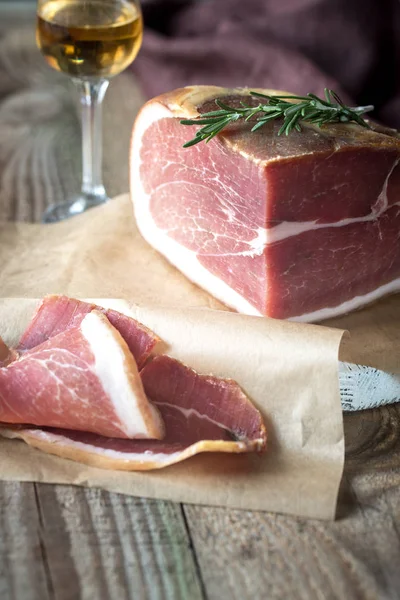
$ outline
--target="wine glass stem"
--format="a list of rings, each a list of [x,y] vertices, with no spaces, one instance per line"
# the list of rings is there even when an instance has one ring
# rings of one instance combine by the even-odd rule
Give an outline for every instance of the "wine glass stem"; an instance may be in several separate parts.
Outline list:
[[[109,84],[109,80],[81,80],[75,79],[74,81],[80,93],[82,112],[82,196],[87,198],[106,197],[105,191],[102,180],[102,103]]]

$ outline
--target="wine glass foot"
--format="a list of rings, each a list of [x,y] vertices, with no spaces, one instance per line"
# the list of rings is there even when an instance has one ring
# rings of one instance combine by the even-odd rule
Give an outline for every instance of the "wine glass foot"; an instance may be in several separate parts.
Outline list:
[[[46,224],[59,222],[80,214],[92,208],[106,203],[109,199],[104,191],[104,194],[95,195],[93,194],[81,195],[65,203],[50,205],[43,214],[42,223]]]

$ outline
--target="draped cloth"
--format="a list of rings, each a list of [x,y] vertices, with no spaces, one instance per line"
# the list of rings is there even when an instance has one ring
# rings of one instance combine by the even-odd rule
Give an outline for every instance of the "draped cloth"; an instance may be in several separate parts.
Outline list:
[[[400,1],[394,0],[267,0],[142,0],[146,28],[143,47],[133,67],[141,81],[146,95],[150,97],[174,88],[194,84],[205,84],[275,88],[303,94],[309,92],[322,93],[324,87],[331,87],[349,101],[359,104],[375,104],[374,117],[400,129]]]

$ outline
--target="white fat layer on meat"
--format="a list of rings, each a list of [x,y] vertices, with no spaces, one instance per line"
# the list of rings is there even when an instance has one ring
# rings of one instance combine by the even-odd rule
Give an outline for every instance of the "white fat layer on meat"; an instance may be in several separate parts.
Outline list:
[[[162,404],[158,403],[154,403],[157,405],[174,409],[182,413],[185,418],[188,419],[192,416],[194,416],[201,420],[205,420],[214,425],[218,426],[218,427],[227,431],[231,431],[219,422],[213,419],[207,415],[200,412],[193,408],[187,408],[164,402]]]
[[[162,254],[188,278],[223,303],[241,313],[256,316],[264,315],[242,296],[223,281],[208,271],[199,261],[195,252],[188,249],[171,238],[154,223],[149,206],[150,196],[144,190],[140,176],[140,152],[144,133],[154,123],[163,118],[174,118],[172,114],[165,106],[158,104],[149,104],[143,110],[136,124],[132,143],[131,166],[131,191],[137,224],[142,235],[149,244]],[[270,229],[258,228],[256,237],[248,243],[252,246],[248,254],[261,255],[266,245],[313,229],[344,226],[354,222],[369,221],[378,217],[376,212],[358,219],[345,219],[336,223],[319,224],[314,221],[299,223],[284,222]],[[333,317],[357,309],[386,295],[400,290],[400,278],[399,278],[364,295],[353,298],[335,307],[330,307],[289,318],[294,321],[314,322]],[[388,181],[394,169],[400,163],[400,157],[394,163],[386,178],[376,205],[380,215],[387,207],[387,189]]]
[[[149,104],[143,110],[136,124],[132,142],[131,165],[131,191],[137,224],[141,234],[148,243],[162,254],[187,277],[202,288],[210,292],[213,296],[242,313],[259,316],[261,313],[244,298],[221,280],[209,272],[199,261],[195,252],[186,248],[171,238],[155,224],[149,208],[150,196],[144,190],[140,176],[140,153],[143,136],[148,127],[160,119],[173,116],[167,108],[158,104]]]
[[[110,458],[115,459],[131,461],[134,460],[141,463],[152,462],[169,462],[179,457],[183,452],[168,453],[154,453],[150,451],[146,451],[142,453],[131,453],[123,452],[111,449],[107,449],[71,439],[66,436],[64,436],[36,430],[27,432],[40,440],[64,446],[68,446],[87,452],[96,454]]]
[[[386,295],[400,291],[400,278],[397,279],[374,290],[364,295],[353,298],[335,307],[329,307],[287,319],[293,321],[314,322],[334,317],[346,313],[350,312],[375,301]]]
[[[400,156],[394,162],[385,179],[381,192],[378,197],[376,203],[369,214],[364,216],[344,219],[335,222],[319,223],[316,221],[292,222],[283,222],[269,229],[264,229],[260,228],[258,231],[258,237],[261,239],[264,232],[265,245],[272,244],[282,240],[308,231],[312,231],[325,228],[334,228],[343,227],[351,224],[367,222],[373,221],[380,217],[388,208],[388,203],[387,192],[388,182],[393,172],[400,162]],[[400,202],[393,205],[391,206],[400,206]]]
[[[256,230],[256,237],[247,242],[251,250],[237,253],[234,255],[249,256],[255,256],[260,255],[264,252],[266,245],[276,243],[288,238],[307,232],[327,228],[335,228],[344,227],[351,224],[371,222],[377,219],[387,210],[388,206],[387,189],[389,180],[394,170],[400,162],[400,156],[394,162],[386,177],[380,193],[374,206],[369,214],[362,216],[321,223],[317,221],[299,221],[297,222],[283,221],[272,227],[266,228],[258,227]],[[400,201],[390,206],[400,206]]]
[[[193,408],[186,408],[179,406],[163,402],[162,406],[171,408],[176,410],[182,413],[187,420],[192,416],[196,416],[198,419],[205,420],[212,424],[217,426],[222,429],[228,432],[232,435],[233,432],[227,427],[219,422],[209,417],[208,415],[200,413],[200,412]],[[235,433],[235,439],[232,439],[232,441],[238,441],[238,437]],[[260,438],[259,442],[261,445],[262,441]]]
[[[11,439],[20,438],[25,434],[33,437],[40,441],[57,445],[63,447],[67,446],[87,453],[94,454],[123,462],[135,462],[144,464],[149,463],[158,463],[168,465],[179,461],[194,455],[201,450],[201,446],[204,442],[197,442],[177,452],[170,453],[154,452],[147,450],[141,453],[135,453],[123,452],[116,450],[104,448],[73,440],[65,436],[38,430],[28,430],[16,431],[4,429],[0,429],[0,433],[3,437]],[[245,442],[224,442],[230,444],[234,443],[238,450],[246,451],[247,447]],[[219,444],[224,443],[220,440],[208,441],[211,446],[214,442]]]
[[[125,364],[126,360],[123,350],[114,336],[112,329],[94,312],[90,312],[83,320],[81,324],[81,333],[87,341],[95,358],[95,363],[93,369],[103,388],[113,404],[115,412],[119,419],[121,430],[129,437],[148,437],[148,431],[138,403],[148,403],[141,382],[138,372],[136,389],[133,388],[128,377]]]

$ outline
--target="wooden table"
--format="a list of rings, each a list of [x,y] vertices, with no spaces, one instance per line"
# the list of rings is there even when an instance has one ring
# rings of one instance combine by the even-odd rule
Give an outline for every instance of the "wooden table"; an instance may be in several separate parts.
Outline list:
[[[0,483],[0,598],[17,600],[140,599],[280,600],[285,599],[323,600],[400,599],[400,406],[394,406],[345,417],[347,457],[336,522],[327,523],[266,513],[258,513],[187,505],[128,497],[99,490],[29,483]],[[41,58],[35,50],[29,12],[5,17],[0,9],[0,188],[0,219],[37,220],[46,204],[63,198],[79,188],[80,135],[74,95],[67,81],[46,69]],[[132,121],[142,100],[131,74],[124,74],[112,83],[105,106],[105,182],[111,196],[128,190],[127,152]],[[27,30],[15,29],[23,20],[27,20]]]

